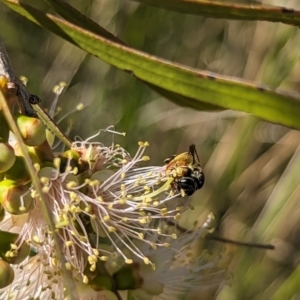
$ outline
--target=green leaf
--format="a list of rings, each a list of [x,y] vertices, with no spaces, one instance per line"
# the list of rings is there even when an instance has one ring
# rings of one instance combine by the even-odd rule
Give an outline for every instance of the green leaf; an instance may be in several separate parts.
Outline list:
[[[116,42],[120,44],[126,45],[123,41],[119,39],[96,23],[91,20],[65,2],[61,0],[42,0],[46,3],[51,7],[61,16],[67,21],[76,25],[82,28],[90,31],[103,37]],[[199,110],[212,111],[218,111],[223,109],[220,107],[206,103],[198,102],[196,106],[193,102],[193,99],[168,91],[159,87],[146,82],[142,80],[145,84],[158,93],[164,97],[174,102],[179,105],[188,106]]]
[[[134,49],[90,32],[78,27],[73,24],[37,10],[30,6],[11,0],[3,0],[8,6],[35,23],[53,32],[82,49],[110,64],[133,75],[138,78],[159,89],[174,93],[178,95],[177,101],[182,105],[186,105],[198,109],[203,109],[203,103],[223,108],[247,112],[268,121],[281,124],[290,127],[300,129],[300,103],[298,95],[289,95],[283,92],[273,90],[268,88],[258,87],[252,84],[239,80],[217,75],[209,72],[204,72],[165,60]]]
[[[291,25],[300,26],[300,11],[289,8],[270,5],[260,5],[250,4],[252,5],[229,3],[216,1],[194,0],[133,0],[135,1],[155,6],[161,8],[182,13],[205,16],[206,17],[239,20],[255,20],[276,22],[280,22]]]

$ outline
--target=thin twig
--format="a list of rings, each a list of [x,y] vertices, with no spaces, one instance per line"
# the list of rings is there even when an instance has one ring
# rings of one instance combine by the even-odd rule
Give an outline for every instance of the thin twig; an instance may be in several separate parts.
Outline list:
[[[63,245],[58,235],[55,230],[55,226],[53,221],[51,212],[47,204],[47,197],[42,190],[39,179],[33,166],[26,147],[22,140],[21,136],[12,116],[10,109],[7,104],[7,100],[0,88],[0,105],[4,115],[12,131],[15,135],[26,162],[27,168],[31,177],[33,185],[34,186],[42,201],[43,212],[49,226],[53,233],[53,238],[56,245],[56,252],[61,264],[61,269],[67,284],[66,285],[68,292],[69,299],[76,299],[75,293],[76,289],[73,282],[69,279],[71,275],[65,266],[65,259],[62,250]],[[0,36],[0,75],[5,75],[9,79],[9,83],[16,83],[16,85],[11,87],[11,92],[15,92],[15,94],[24,106],[23,107],[27,113],[33,111],[35,116],[36,114],[29,102],[30,95],[24,85],[19,81],[11,67],[10,61],[3,42]],[[18,92],[13,90],[17,88]]]
[[[252,248],[256,248],[268,250],[274,250],[275,248],[275,246],[271,244],[265,244],[249,242],[244,242],[233,240],[226,238],[218,236],[212,235],[208,235],[206,238],[210,240],[212,240],[229,244],[233,244],[238,246],[242,246]]]
[[[31,98],[31,94],[28,92],[26,88],[18,78],[14,72],[8,55],[5,48],[5,47],[2,39],[0,35],[0,75],[4,75],[8,78],[9,82],[16,84],[17,88],[17,96],[20,103],[23,108],[25,114],[29,116],[36,116],[36,112],[35,111],[32,107],[29,100]]]
[[[251,248],[255,248],[269,250],[274,250],[275,248],[275,246],[271,244],[266,244],[249,242],[245,242],[233,240],[215,235],[207,235],[204,237],[208,240],[212,240],[228,244],[234,244],[234,245],[246,247]],[[188,230],[185,228],[171,221],[167,221],[167,225],[168,224],[171,226],[175,226],[176,228],[177,229],[183,232],[189,233],[193,231]]]

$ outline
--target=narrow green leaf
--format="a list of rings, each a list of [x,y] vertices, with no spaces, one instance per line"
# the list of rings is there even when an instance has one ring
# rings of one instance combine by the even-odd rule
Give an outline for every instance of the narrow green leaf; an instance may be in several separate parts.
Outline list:
[[[182,13],[205,16],[205,17],[238,20],[255,20],[275,22],[280,22],[291,25],[300,26],[300,11],[289,8],[269,5],[240,4],[216,1],[194,0],[133,0],[135,1],[147,4],[161,8]]]
[[[164,90],[178,94],[178,102],[181,96],[187,97],[191,100],[180,104],[202,109],[202,102],[227,109],[239,110],[249,113],[266,120],[272,122],[295,128],[300,129],[300,103],[298,95],[289,95],[285,93],[265,88],[259,87],[239,80],[216,75],[212,73],[200,71],[153,56],[107,39],[78,27],[73,24],[37,10],[30,6],[11,0],[3,0],[8,6],[37,24],[53,32],[82,49],[110,64],[133,75],[138,78],[152,85]]]
[[[103,37],[116,42],[120,44],[126,45],[125,43],[96,23],[91,20],[85,16],[80,12],[65,2],[61,0],[42,0],[46,3],[51,7],[61,16],[67,21],[87,30],[99,35]],[[148,83],[142,80],[142,82],[161,95],[166,98],[174,102],[179,105],[188,106],[199,110],[212,111],[218,111],[223,109],[219,107],[208,103],[199,102],[195,105],[194,100],[172,92],[159,87]]]

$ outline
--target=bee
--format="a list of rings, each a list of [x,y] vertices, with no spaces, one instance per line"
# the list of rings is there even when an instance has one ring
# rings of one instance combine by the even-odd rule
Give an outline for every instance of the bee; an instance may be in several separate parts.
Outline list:
[[[164,162],[166,165],[166,175],[171,176],[175,179],[172,184],[177,190],[181,192],[183,196],[190,196],[197,190],[202,188],[205,178],[203,171],[201,167],[199,158],[194,144],[189,146],[189,151],[178,155],[174,155],[164,160]]]

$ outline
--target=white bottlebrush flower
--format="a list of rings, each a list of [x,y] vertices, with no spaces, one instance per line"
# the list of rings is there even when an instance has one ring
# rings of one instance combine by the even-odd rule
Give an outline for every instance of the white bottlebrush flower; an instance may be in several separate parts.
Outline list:
[[[144,249],[153,248],[164,248],[166,244],[165,240],[177,238],[172,234],[164,233],[160,226],[154,226],[160,221],[177,219],[183,211],[188,208],[189,201],[185,198],[180,197],[180,193],[173,190],[171,184],[174,179],[166,174],[165,166],[149,167],[139,167],[140,163],[150,159],[143,154],[148,143],[139,143],[139,149],[132,159],[124,149],[117,145],[106,147],[100,143],[76,142],[72,146],[73,153],[79,154],[74,163],[74,157],[69,156],[56,158],[53,165],[39,169],[38,174],[47,199],[47,207],[52,214],[65,262],[58,260],[52,233],[45,217],[42,212],[40,198],[32,186],[31,193],[35,200],[34,205],[23,224],[18,224],[20,237],[16,244],[21,245],[25,240],[34,250],[35,256],[27,258],[22,264],[15,266],[15,280],[2,294],[6,298],[9,294],[12,299],[25,299],[24,297],[51,299],[62,299],[65,285],[61,276],[61,269],[64,265],[71,273],[71,280],[75,282],[75,286],[84,284],[89,285],[95,271],[105,261],[113,261],[116,256],[121,257],[126,264],[130,264],[137,259],[147,264],[154,266]],[[11,226],[11,219],[7,218],[0,226],[0,230],[9,230]],[[87,296],[79,299],[100,299],[101,293],[97,292],[93,297]],[[89,295],[95,292],[87,287]],[[147,247],[136,246],[145,244]],[[84,172],[78,169],[85,168]]]
[[[214,257],[203,251],[199,257],[195,257],[193,247],[193,242],[197,241],[200,237],[207,233],[207,229],[201,228],[193,232],[186,232],[182,234],[177,238],[171,240],[168,236],[164,238],[164,247],[157,248],[144,244],[139,244],[138,246],[152,263],[152,266],[133,257],[133,265],[116,264],[116,262],[112,265],[108,262],[107,269],[114,273],[114,278],[121,289],[132,289],[131,293],[134,299],[153,300],[166,299],[164,300],[187,299],[191,299],[193,294],[199,295],[205,291],[218,289],[226,283],[227,275],[226,267],[229,263],[230,259],[228,255],[224,256],[220,255]],[[153,242],[158,237],[152,236]]]

